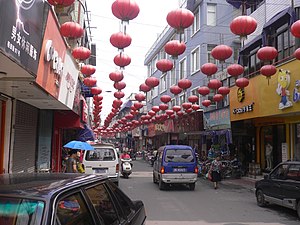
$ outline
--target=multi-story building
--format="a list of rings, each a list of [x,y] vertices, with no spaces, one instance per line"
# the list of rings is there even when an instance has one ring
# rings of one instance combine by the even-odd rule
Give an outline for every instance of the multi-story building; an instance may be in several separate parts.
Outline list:
[[[229,106],[228,95],[221,102],[214,102],[208,107],[204,107],[201,103],[206,99],[212,100],[216,91],[212,89],[210,94],[206,96],[201,96],[197,91],[199,87],[206,86],[209,79],[216,78],[222,81],[222,86],[229,86],[230,81],[226,73],[226,66],[238,60],[238,53],[240,45],[240,40],[230,32],[229,25],[233,18],[241,14],[241,10],[236,8],[222,0],[205,1],[189,0],[183,3],[182,7],[191,11],[194,15],[194,23],[188,28],[184,29],[184,33],[178,35],[173,28],[167,26],[150,49],[145,58],[144,64],[148,66],[148,77],[153,76],[159,78],[160,82],[158,86],[147,93],[147,111],[151,110],[152,106],[158,106],[161,102],[160,97],[163,95],[169,95],[173,99],[168,103],[171,110],[174,105],[181,105],[186,102],[189,96],[194,95],[199,96],[199,101],[200,109],[191,113],[186,113],[182,116],[167,120],[162,123],[152,123],[148,125],[148,138],[155,149],[160,145],[175,143],[182,143],[194,146],[198,146],[198,151],[202,150],[206,152],[212,145],[224,146],[231,143],[231,134],[229,112]],[[167,42],[174,39],[184,41],[186,45],[186,51],[176,59],[172,59],[174,65],[173,69],[169,72],[163,73],[156,68],[156,62],[161,59],[171,59],[171,57],[165,52],[164,47]],[[211,52],[213,48],[221,44],[229,45],[233,50],[233,54],[225,63],[219,62],[212,57]],[[173,95],[170,91],[170,87],[177,84],[180,79],[188,79],[193,82],[191,87],[177,95]],[[209,62],[218,64],[218,72],[210,78],[201,72],[201,66]]]

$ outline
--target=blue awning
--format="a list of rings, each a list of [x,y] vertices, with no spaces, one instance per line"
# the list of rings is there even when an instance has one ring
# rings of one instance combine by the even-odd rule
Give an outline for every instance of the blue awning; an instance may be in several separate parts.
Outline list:
[[[94,133],[91,129],[91,128],[88,127],[87,124],[84,124],[84,129],[81,129],[78,133],[78,135],[77,140],[85,142],[86,141],[94,141],[95,139]]]

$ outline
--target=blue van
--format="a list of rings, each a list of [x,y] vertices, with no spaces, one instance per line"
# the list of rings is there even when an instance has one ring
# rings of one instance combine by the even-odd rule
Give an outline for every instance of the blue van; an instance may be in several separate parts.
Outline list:
[[[166,189],[169,184],[187,184],[190,190],[194,190],[197,179],[198,170],[196,157],[195,152],[190,146],[184,145],[168,145],[164,146],[161,146],[158,150],[156,154],[154,163],[153,168],[153,182],[158,184],[160,190]]]

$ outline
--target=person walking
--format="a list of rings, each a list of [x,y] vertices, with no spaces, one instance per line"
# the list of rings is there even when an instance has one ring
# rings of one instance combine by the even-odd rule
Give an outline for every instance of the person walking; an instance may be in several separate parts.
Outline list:
[[[222,163],[220,161],[220,156],[218,156],[212,161],[210,169],[209,173],[210,171],[212,179],[211,181],[214,183],[214,189],[217,189],[218,188],[218,184],[221,180],[221,175]]]
[[[79,150],[75,149],[71,149],[69,153],[70,156],[68,158],[66,162],[66,173],[76,173],[78,172],[77,165],[77,161],[78,163],[77,158],[78,158],[77,151]]]

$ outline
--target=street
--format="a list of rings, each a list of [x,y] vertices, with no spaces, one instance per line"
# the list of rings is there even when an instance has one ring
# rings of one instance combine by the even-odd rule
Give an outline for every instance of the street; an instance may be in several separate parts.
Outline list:
[[[120,188],[133,199],[139,199],[143,201],[146,207],[147,219],[146,225],[155,225],[153,224],[166,225],[189,224],[194,225],[198,224],[225,225],[257,225],[261,224],[276,225],[299,225],[299,220],[295,211],[276,206],[269,206],[265,208],[261,208],[256,205],[256,201],[253,190],[240,186],[234,185],[230,182],[223,182],[217,190],[213,189],[212,185],[209,181],[199,178],[194,191],[190,191],[186,186],[172,187],[165,191],[160,191],[157,184],[152,183],[152,168],[145,160],[138,159],[133,162],[133,172],[128,179],[120,178]]]

